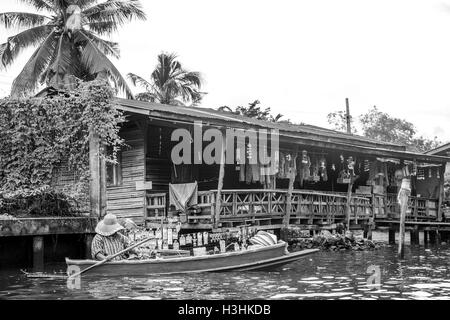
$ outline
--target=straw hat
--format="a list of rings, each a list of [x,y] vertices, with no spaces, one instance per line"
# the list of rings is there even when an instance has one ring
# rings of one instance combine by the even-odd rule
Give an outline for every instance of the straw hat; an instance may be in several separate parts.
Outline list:
[[[115,233],[120,230],[124,229],[124,227],[119,224],[115,215],[113,214],[107,214],[97,225],[95,229],[96,233],[97,233],[103,236],[109,236]]]

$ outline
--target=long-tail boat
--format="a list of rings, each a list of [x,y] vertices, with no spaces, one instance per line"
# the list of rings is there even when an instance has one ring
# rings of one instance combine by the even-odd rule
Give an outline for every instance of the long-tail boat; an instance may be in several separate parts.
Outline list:
[[[206,272],[218,272],[240,270],[254,270],[271,268],[287,264],[314,253],[318,251],[317,249],[309,249],[291,253],[287,249],[287,243],[283,241],[278,241],[277,243],[268,245],[255,245],[245,250],[241,250],[228,252],[196,256],[174,255],[164,255],[155,258],[142,260],[128,260],[110,261],[90,270],[86,273],[87,275],[108,276],[141,276],[158,274],[163,275]],[[75,266],[79,267],[81,271],[99,262],[92,260],[75,260],[66,258],[67,267]]]

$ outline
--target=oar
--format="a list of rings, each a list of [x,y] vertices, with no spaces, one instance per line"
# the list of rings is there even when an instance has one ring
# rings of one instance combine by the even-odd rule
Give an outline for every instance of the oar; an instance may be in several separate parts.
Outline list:
[[[147,238],[117,253],[113,255],[105,257],[107,258],[96,263],[79,272],[69,275],[69,279],[71,277],[76,277],[89,270],[99,266],[109,261],[118,256],[123,254],[132,249],[139,246],[152,239],[154,238]]]

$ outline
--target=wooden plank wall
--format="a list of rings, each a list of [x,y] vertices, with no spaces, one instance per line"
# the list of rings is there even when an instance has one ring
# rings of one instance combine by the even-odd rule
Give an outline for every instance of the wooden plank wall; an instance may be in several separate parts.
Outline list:
[[[150,125],[148,128],[148,145],[146,158],[147,164],[146,181],[152,181],[153,187],[151,191],[153,193],[168,192],[168,186],[171,181],[171,174],[172,166],[170,158],[172,142],[171,141],[171,135],[173,128]]]
[[[125,131],[121,133],[121,137],[125,139],[125,143],[129,146],[122,151],[122,185],[118,186],[107,186],[107,212],[117,215],[118,218],[131,218],[137,223],[142,223],[144,215],[145,191],[136,191],[136,181],[144,181],[145,175],[144,158],[145,160],[144,149],[144,136],[142,131],[136,127]]]

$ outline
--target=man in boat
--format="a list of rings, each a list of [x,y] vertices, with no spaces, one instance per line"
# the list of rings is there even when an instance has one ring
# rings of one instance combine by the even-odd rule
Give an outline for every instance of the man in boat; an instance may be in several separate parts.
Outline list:
[[[107,258],[107,256],[113,255],[127,248],[131,244],[129,238],[120,232],[125,227],[118,223],[116,216],[113,214],[107,214],[96,226],[95,230],[97,234],[93,238],[91,249],[92,253],[92,258],[96,260],[103,260]],[[135,250],[131,250],[127,253],[113,258],[112,261],[117,260],[128,259],[130,254],[136,255]]]

